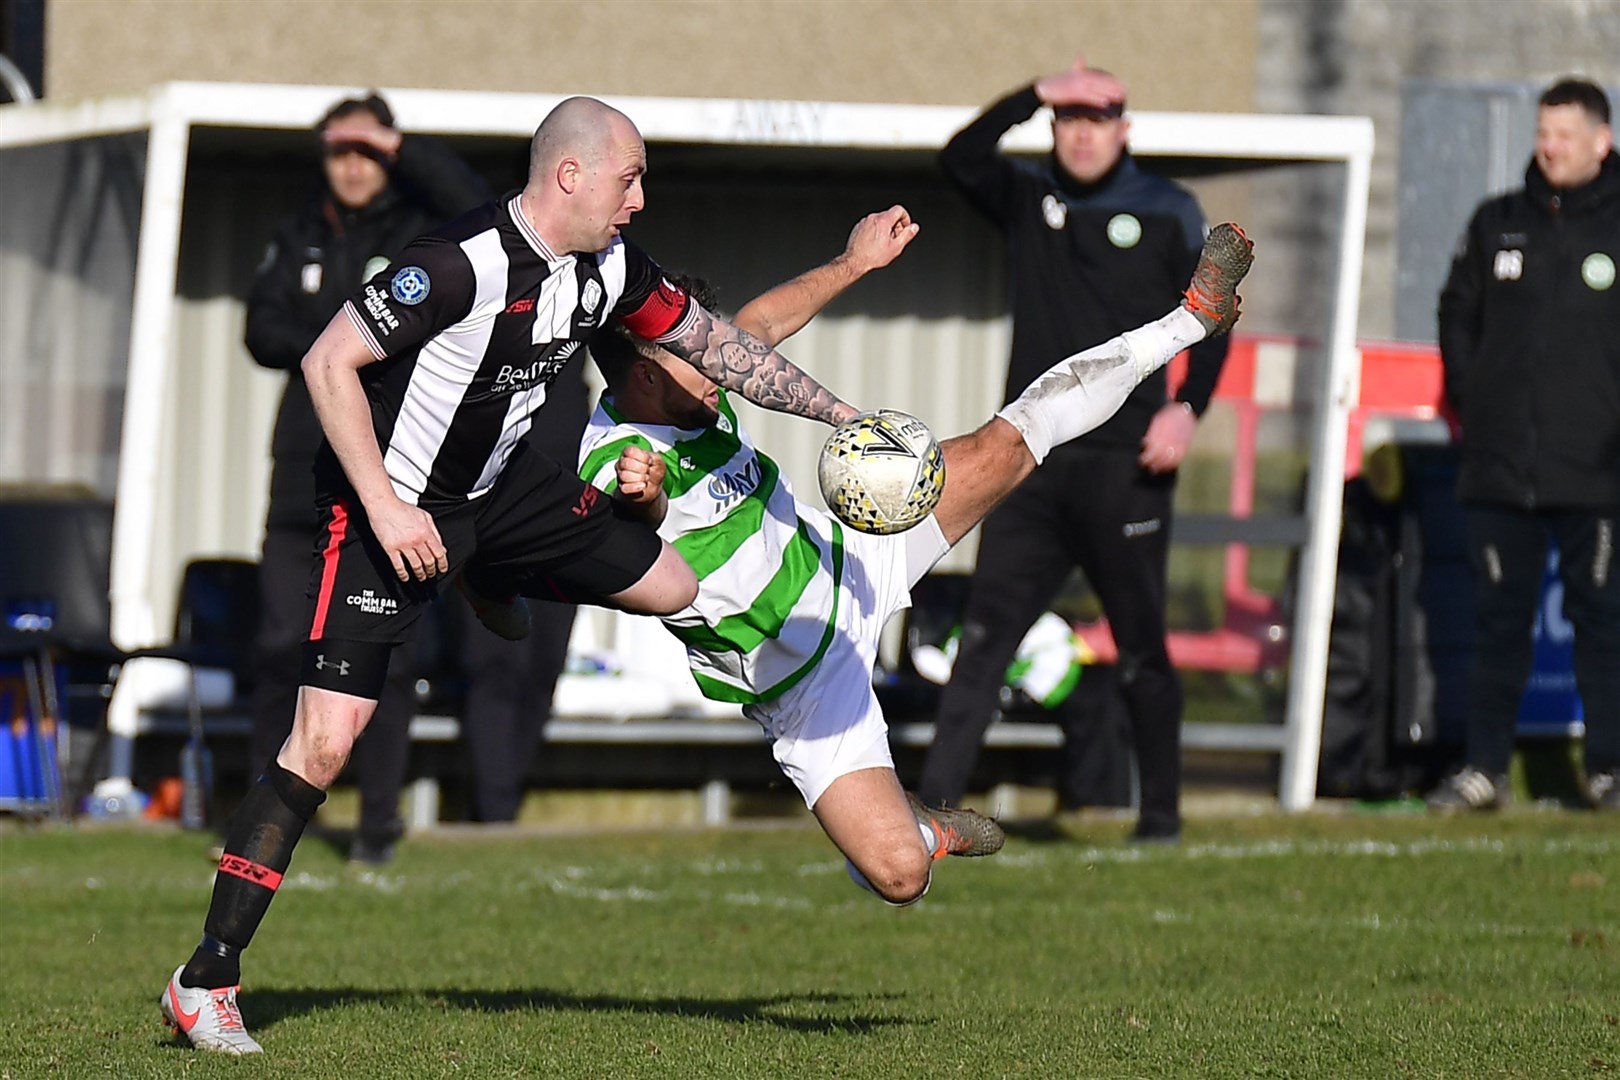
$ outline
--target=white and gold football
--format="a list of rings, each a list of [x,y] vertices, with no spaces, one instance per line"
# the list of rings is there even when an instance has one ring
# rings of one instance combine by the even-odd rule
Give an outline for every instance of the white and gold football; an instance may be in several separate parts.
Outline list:
[[[851,528],[870,534],[892,534],[912,528],[934,510],[943,492],[945,477],[943,452],[928,427],[918,418],[897,410],[885,409],[857,414],[836,428],[825,444],[819,459],[818,475],[824,499],[836,517]]]

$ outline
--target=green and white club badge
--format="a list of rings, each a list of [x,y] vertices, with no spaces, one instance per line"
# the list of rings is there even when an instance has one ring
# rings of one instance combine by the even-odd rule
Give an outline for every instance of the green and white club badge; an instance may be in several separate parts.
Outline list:
[[[1121,213],[1110,218],[1106,228],[1106,234],[1111,243],[1117,248],[1128,249],[1138,244],[1142,236],[1142,224],[1133,214]]]
[[[1614,260],[1606,253],[1596,252],[1586,256],[1581,265],[1581,277],[1585,284],[1594,291],[1604,291],[1613,286],[1616,280],[1616,266]]]

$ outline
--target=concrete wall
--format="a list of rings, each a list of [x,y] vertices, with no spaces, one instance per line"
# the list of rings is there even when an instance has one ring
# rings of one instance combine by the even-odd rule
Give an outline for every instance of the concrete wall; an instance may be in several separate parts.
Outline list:
[[[1150,4],[1123,0],[885,0],[878,2],[727,0],[632,0],[573,4],[479,0],[356,3],[325,0],[251,4],[240,0],[52,0],[47,11],[48,84],[54,98],[101,96],[173,80],[213,80],[665,96],[956,104],[977,104],[1044,72],[1066,67],[1077,49],[1130,81],[1138,109],[1248,111],[1254,98],[1257,0],[1156,0]]]
[[[47,11],[47,78],[53,98],[103,96],[174,79],[329,83],[647,95],[976,104],[1069,61],[1076,48],[1130,81],[1133,107],[1150,110],[1309,112],[1372,116],[1379,130],[1360,325],[1363,337],[1393,336],[1401,81],[1413,77],[1482,81],[1548,80],[1573,70],[1610,84],[1620,80],[1620,0],[1154,0],[1004,0],[880,0],[873,2],[729,0],[641,0],[575,5],[464,0],[457,2],[242,3],[231,0],[52,0]],[[1251,329],[1301,330],[1319,327],[1337,184],[1330,170],[1287,170],[1262,181],[1228,212],[1252,212],[1256,232],[1283,243],[1258,268],[1248,312]]]
[[[1396,185],[1399,168],[1401,84],[1407,77],[1496,83],[1525,80],[1546,84],[1567,73],[1579,73],[1608,86],[1620,81],[1620,0],[1261,0],[1257,105],[1261,112],[1298,112],[1372,116],[1377,130],[1360,331],[1362,338],[1392,338],[1395,325]],[[1295,237],[1288,268],[1257,263],[1257,286],[1247,307],[1254,326],[1286,317],[1311,322],[1310,310],[1321,306],[1320,294],[1294,283],[1320,281],[1322,261],[1330,257],[1323,214],[1332,196],[1324,185],[1277,181],[1256,194],[1256,226],[1262,233]]]

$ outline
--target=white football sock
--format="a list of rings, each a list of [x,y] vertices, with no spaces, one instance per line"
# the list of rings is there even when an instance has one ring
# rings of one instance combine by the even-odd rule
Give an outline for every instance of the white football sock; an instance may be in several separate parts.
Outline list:
[[[936,854],[940,840],[937,832],[928,822],[918,821],[918,825],[925,846],[930,856]]]
[[[1184,349],[1204,339],[1206,331],[1191,312],[1179,306],[1168,315],[1059,362],[1032,383],[1019,397],[997,413],[1018,429],[1039,465],[1054,446],[1074,440],[1099,426],[1115,414],[1135,387]]]

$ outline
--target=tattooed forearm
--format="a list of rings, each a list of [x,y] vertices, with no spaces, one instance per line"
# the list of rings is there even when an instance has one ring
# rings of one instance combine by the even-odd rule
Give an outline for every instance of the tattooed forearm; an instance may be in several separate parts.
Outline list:
[[[721,387],[738,392],[749,400],[765,408],[838,424],[856,411],[767,344],[752,335],[699,308],[698,317],[688,331],[675,340],[660,344],[696,367]]]

